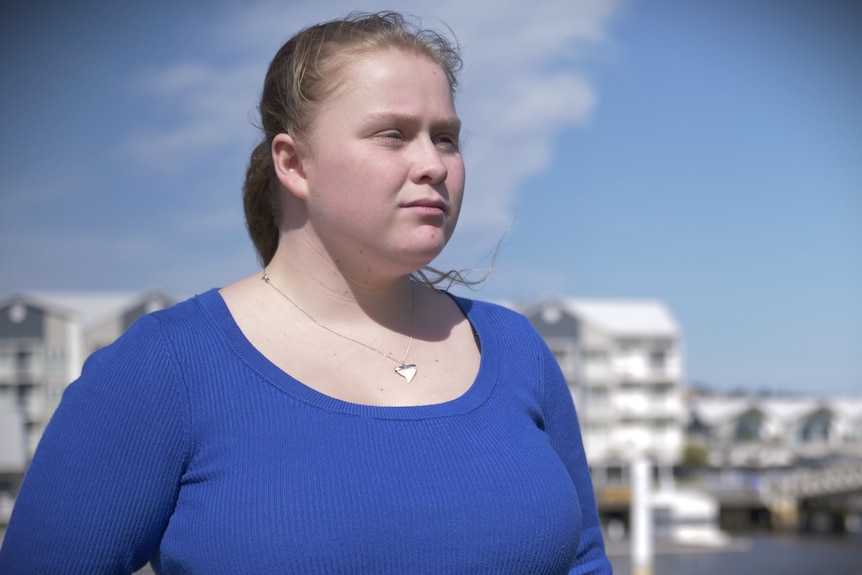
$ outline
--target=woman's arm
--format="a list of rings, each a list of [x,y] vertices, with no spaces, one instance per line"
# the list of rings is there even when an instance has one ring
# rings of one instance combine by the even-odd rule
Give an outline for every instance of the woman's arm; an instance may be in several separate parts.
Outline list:
[[[582,531],[576,561],[571,574],[611,574],[612,568],[605,551],[603,537],[600,529],[594,493],[575,407],[564,377],[553,355],[546,346],[542,345],[543,351],[544,411],[545,431],[549,435],[552,447],[558,454],[569,472],[577,492],[581,511]]]
[[[68,387],[59,406],[45,432],[18,495],[0,555],[0,573],[77,574],[128,574],[143,566],[155,552],[173,508],[189,452],[188,439],[189,413],[187,395],[156,318],[144,317],[112,345],[93,354],[86,363],[81,377]]]

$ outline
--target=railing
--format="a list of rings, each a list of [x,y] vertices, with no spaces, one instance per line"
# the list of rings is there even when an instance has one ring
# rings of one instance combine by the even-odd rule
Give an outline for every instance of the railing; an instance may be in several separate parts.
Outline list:
[[[660,398],[653,398],[641,393],[624,393],[612,398],[609,403],[612,410],[621,417],[636,416],[647,418],[677,417],[682,411],[683,407],[679,398],[675,396],[668,396]]]
[[[794,471],[780,477],[772,478],[765,481],[761,491],[764,497],[773,500],[792,498],[794,499],[841,494],[857,491],[862,491],[862,463],[851,465],[840,465],[819,469],[803,469]]]
[[[41,364],[36,364],[26,367],[10,368],[7,366],[0,368],[0,381],[5,385],[30,385],[42,381],[45,374],[45,367]]]

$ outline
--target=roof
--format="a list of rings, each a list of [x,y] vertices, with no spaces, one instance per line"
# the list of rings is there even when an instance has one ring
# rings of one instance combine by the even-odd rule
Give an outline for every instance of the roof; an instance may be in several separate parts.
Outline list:
[[[680,330],[672,315],[662,302],[653,300],[620,300],[566,299],[563,303],[567,310],[612,335],[620,337],[678,337]]]
[[[615,337],[648,338],[664,337],[675,338],[680,337],[680,329],[669,310],[661,301],[646,299],[640,300],[612,299],[551,298],[528,302],[520,302],[509,300],[493,300],[496,304],[504,306],[529,316],[545,309],[558,307],[567,313],[598,328]]]
[[[22,292],[5,298],[1,301],[13,301],[24,302],[46,308],[62,315],[73,316],[79,319],[84,327],[95,325],[101,320],[121,313],[140,303],[153,294],[136,291],[107,291],[103,292],[95,291],[43,291],[36,290]]]
[[[761,408],[766,415],[778,421],[787,422],[792,422],[800,420],[813,414],[819,410],[825,408],[829,409],[831,407],[826,403],[810,397],[769,397],[758,402]]]
[[[757,404],[751,398],[743,397],[710,397],[708,398],[699,398],[693,401],[693,411],[701,422],[707,425],[711,426],[723,423],[732,420],[736,418],[753,407],[757,407]]]
[[[862,398],[827,399],[823,400],[811,397],[734,397],[719,396],[698,398],[692,401],[692,409],[700,421],[708,425],[722,424],[733,420],[751,410],[759,410],[769,419],[787,424],[800,421],[815,414],[820,410],[825,409],[843,418],[854,419],[858,416],[862,416]]]
[[[838,397],[832,398],[829,402],[829,407],[837,414],[845,418],[855,420],[857,419],[862,420],[862,396],[857,397]]]

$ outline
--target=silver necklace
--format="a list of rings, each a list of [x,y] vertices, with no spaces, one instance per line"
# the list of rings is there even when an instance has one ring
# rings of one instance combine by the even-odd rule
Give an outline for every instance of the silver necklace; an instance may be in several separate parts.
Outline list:
[[[406,362],[413,340],[413,333],[415,318],[415,297],[412,282],[411,285],[411,331],[404,357],[400,362],[389,354],[384,352],[358,340],[338,332],[331,328],[319,322],[285,293],[273,284],[268,274],[264,271],[261,279],[270,286],[294,306],[311,321],[319,327],[335,335],[371,350],[392,361],[398,364],[394,369],[395,373],[399,375],[405,379],[407,383],[410,383],[417,373],[417,366],[414,364],[407,364]]]

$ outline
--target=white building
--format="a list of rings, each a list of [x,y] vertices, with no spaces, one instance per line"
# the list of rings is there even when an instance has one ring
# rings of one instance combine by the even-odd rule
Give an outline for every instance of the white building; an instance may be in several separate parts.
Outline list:
[[[578,409],[585,448],[597,486],[607,483],[626,483],[629,464],[636,455],[647,456],[659,469],[659,479],[665,482],[672,482],[672,468],[680,461],[683,444],[683,407],[681,394],[683,377],[682,347],[680,330],[672,315],[661,302],[648,300],[601,300],[565,299],[510,306],[527,316],[548,344],[560,363]]]
[[[712,395],[694,395],[688,402],[687,411],[689,440],[706,450],[708,465],[715,467],[762,469],[792,466],[809,461],[839,457],[862,459],[862,397],[822,398],[796,396],[784,397],[771,397]]]
[[[0,297],[0,428],[9,431],[0,438],[0,491],[14,491],[64,390],[80,373],[84,361],[90,353],[112,342],[143,314],[162,308],[173,302],[159,293],[32,292]]]

